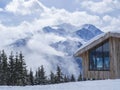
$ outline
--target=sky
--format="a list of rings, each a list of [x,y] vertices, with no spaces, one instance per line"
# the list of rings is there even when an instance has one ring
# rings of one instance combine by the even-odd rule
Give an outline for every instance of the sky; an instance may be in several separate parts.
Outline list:
[[[0,48],[2,49],[19,39],[29,37],[27,36],[33,35],[33,36],[27,44],[26,48],[22,49],[29,49],[30,51],[25,51],[28,55],[29,59],[34,59],[35,56],[37,61],[33,61],[29,60],[28,63],[33,67],[34,67],[40,64],[39,63],[46,66],[48,70],[49,69],[52,69],[52,65],[51,62],[58,63],[60,63],[52,59],[55,61],[46,61],[43,56],[46,54],[49,55],[55,55],[64,56],[65,53],[63,52],[58,51],[51,47],[50,46],[51,43],[56,42],[63,40],[66,40],[66,37],[60,37],[56,35],[50,34],[45,34],[42,32],[42,28],[46,26],[58,25],[64,23],[68,23],[77,27],[79,27],[84,24],[92,24],[99,28],[100,29],[105,32],[112,31],[120,31],[120,0],[0,0]],[[69,68],[73,69],[68,71],[76,72],[77,74],[77,69],[78,69],[73,62],[74,61],[64,61],[65,64],[66,62],[66,66],[67,70]],[[38,34],[37,30],[38,31],[40,32]],[[31,50],[32,53],[30,53]]]
[[[92,24],[98,27],[102,30],[106,32],[109,31],[119,30],[120,16],[120,0],[19,0],[0,0],[0,23],[3,25],[13,26],[17,25],[16,26],[20,25],[23,21],[26,22],[32,22],[39,18],[40,21],[40,18],[47,20],[53,20],[52,18],[56,19],[55,20],[54,22],[52,21],[48,21],[47,25],[48,24],[52,22],[53,24],[55,23],[57,24],[62,23],[70,23],[78,26],[83,24],[88,23]],[[36,2],[39,2],[42,6],[37,5]],[[42,16],[44,12],[44,16],[46,15],[46,17],[43,17]],[[53,14],[54,17],[50,16]],[[43,9],[44,6],[44,11]],[[61,16],[62,15],[64,16]],[[67,19],[67,22],[66,21]]]

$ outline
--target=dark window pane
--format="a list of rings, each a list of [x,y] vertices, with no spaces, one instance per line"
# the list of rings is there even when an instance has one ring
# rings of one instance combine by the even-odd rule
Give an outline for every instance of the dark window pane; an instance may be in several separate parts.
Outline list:
[[[90,49],[89,56],[89,69],[92,70],[109,70],[110,66],[109,50],[109,44],[110,43],[106,42],[102,44],[97,47],[92,49],[91,51]]]
[[[110,66],[109,67],[110,63],[109,52],[109,43],[107,41],[103,46],[104,59],[104,68],[105,70],[109,70]]]
[[[90,69],[95,69],[96,62],[95,61],[95,50],[91,50],[90,53]]]
[[[100,70],[103,68],[103,59],[101,58],[96,58],[97,62],[97,69]]]
[[[98,70],[101,70],[103,67],[103,59],[102,46],[101,46],[97,48],[96,49],[96,63],[97,61],[96,65]]]
[[[109,70],[110,66],[110,62],[109,57],[104,57],[104,70]]]

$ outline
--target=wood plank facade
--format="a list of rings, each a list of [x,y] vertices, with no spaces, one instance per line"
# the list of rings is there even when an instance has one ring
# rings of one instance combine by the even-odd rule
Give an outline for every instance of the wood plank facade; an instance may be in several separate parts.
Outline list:
[[[120,78],[120,34],[116,33],[106,33],[108,34],[104,34],[108,36],[103,36],[98,39],[99,40],[94,41],[91,43],[78,51],[76,54],[77,57],[81,57],[82,59],[83,75],[84,78],[87,79],[113,79]],[[90,70],[89,68],[90,58],[89,53],[91,49],[92,48],[96,47],[96,46],[101,44],[102,43],[106,41],[106,39],[109,43],[109,51],[110,65],[110,69],[108,70]],[[80,50],[81,50],[83,51],[81,52]]]

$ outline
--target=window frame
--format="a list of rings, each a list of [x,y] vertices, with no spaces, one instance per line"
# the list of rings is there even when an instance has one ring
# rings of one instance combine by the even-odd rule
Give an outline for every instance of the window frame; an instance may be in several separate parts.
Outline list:
[[[88,70],[91,71],[110,71],[110,47],[109,39],[106,40],[92,48],[88,51],[88,59],[89,57],[88,61],[89,59],[88,63],[89,63]],[[95,67],[91,68],[90,65],[91,67],[91,62],[93,61],[89,60],[91,59],[90,53],[93,49],[95,52],[97,51],[95,50],[101,46],[102,46],[102,54],[104,50],[103,51],[103,46],[106,42],[107,43],[109,44],[109,49],[108,47],[109,51],[108,53],[109,59],[109,69],[105,69],[104,66],[105,68],[105,62],[104,58],[105,58],[103,53],[102,55],[102,60],[103,66],[102,64],[102,69],[97,69],[97,62],[96,57],[96,52],[95,54]]]

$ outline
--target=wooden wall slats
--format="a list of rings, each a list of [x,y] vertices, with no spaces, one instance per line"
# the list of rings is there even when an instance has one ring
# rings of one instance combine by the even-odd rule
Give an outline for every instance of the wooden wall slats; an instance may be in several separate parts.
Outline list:
[[[85,52],[81,54],[81,56],[83,60],[82,59],[83,73],[83,77],[87,79],[110,79],[108,78],[112,79],[116,78],[120,78],[120,38],[116,38],[110,37],[109,40],[110,55],[110,71],[89,71],[89,55],[88,51]]]
[[[113,45],[114,47],[113,42],[113,38],[110,38],[110,43],[109,41],[110,45],[110,78],[113,78],[115,73],[114,68],[114,57],[113,56],[114,50]]]
[[[119,44],[117,45],[119,46],[118,53],[118,57],[119,55],[118,60],[118,75],[119,73],[118,78],[120,78],[120,39],[118,39]]]

